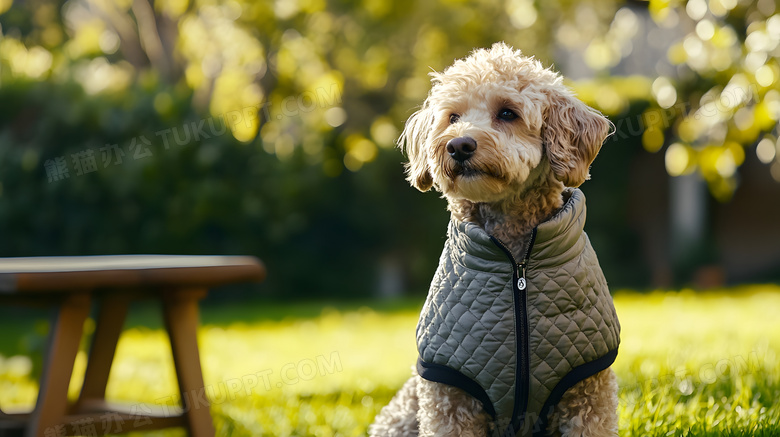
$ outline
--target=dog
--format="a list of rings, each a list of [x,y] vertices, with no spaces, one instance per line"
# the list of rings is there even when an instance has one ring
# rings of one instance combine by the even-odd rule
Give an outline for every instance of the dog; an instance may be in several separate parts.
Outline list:
[[[417,327],[418,361],[409,379],[368,429],[371,436],[474,436],[503,435],[617,436],[617,379],[611,367],[617,353],[620,327],[607,285],[583,227],[585,218],[584,195],[577,187],[589,178],[589,168],[613,126],[603,115],[578,100],[562,82],[562,76],[502,42],[487,49],[478,49],[441,72],[432,72],[432,87],[421,108],[408,119],[397,144],[407,156],[406,177],[412,186],[424,192],[434,188],[447,200],[451,218],[447,240]]]

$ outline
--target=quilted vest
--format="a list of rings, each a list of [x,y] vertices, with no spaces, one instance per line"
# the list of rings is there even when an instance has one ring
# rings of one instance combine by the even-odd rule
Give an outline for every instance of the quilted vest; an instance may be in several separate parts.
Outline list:
[[[474,223],[451,221],[445,246],[417,327],[418,374],[425,379],[459,387],[480,401],[486,412],[492,416],[496,435],[545,435],[549,414],[567,389],[580,381],[609,367],[617,356],[620,326],[606,282],[588,238],[583,229],[586,215],[585,198],[579,189],[568,189],[564,206],[556,215],[536,228],[524,258],[517,261],[503,243]]]

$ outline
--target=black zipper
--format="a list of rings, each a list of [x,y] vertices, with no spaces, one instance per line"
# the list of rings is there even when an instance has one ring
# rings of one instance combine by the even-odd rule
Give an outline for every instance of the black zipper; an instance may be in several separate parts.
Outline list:
[[[518,263],[515,257],[503,242],[491,235],[490,238],[497,246],[503,250],[513,265],[513,284],[516,331],[516,346],[518,351],[517,364],[517,381],[515,385],[515,400],[513,408],[511,427],[516,434],[524,425],[524,421],[528,404],[530,375],[529,364],[529,332],[527,308],[527,269],[530,256],[536,237],[536,227],[532,232],[522,261]]]

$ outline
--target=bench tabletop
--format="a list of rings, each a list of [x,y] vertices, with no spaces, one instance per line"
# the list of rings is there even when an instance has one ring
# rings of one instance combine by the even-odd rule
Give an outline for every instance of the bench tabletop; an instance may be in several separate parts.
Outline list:
[[[239,282],[259,282],[265,278],[265,268],[261,261],[252,256],[144,255],[108,255],[101,256],[0,258],[0,293],[9,293],[39,291],[43,292],[84,291],[100,288],[119,288],[149,286],[208,287]]]

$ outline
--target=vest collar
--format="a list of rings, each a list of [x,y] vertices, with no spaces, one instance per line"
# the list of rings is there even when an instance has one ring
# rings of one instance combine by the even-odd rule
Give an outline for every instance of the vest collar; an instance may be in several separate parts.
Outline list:
[[[574,188],[569,188],[564,191],[563,195],[565,200],[562,208],[552,217],[538,226],[536,238],[531,254],[530,264],[545,267],[562,264],[579,254],[580,250],[570,250],[576,246],[584,244],[580,238],[583,232],[586,215],[585,197],[581,190]],[[448,233],[449,239],[454,248],[463,255],[464,264],[468,267],[483,270],[484,262],[506,261],[506,255],[496,244],[492,242],[488,233],[477,224],[469,222],[462,222],[452,219],[449,224]]]

